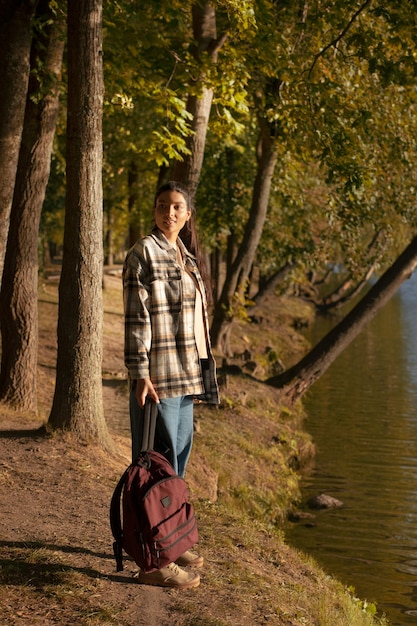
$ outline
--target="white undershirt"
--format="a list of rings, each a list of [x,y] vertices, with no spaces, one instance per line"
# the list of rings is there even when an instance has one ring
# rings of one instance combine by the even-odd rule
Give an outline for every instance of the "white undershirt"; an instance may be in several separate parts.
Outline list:
[[[200,359],[207,359],[208,357],[204,319],[203,304],[202,298],[197,280],[193,274],[184,264],[182,256],[177,245],[177,261],[184,272],[183,280],[186,281],[191,279],[195,292],[195,304],[194,327],[194,332],[197,349]]]

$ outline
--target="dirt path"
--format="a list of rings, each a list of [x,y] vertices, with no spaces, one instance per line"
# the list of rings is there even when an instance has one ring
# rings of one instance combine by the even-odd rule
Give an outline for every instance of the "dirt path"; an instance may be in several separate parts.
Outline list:
[[[146,626],[168,624],[167,613],[171,593],[162,589],[145,587],[137,584],[134,575],[136,568],[132,562],[126,561],[124,573],[117,574],[111,548],[112,541],[108,520],[108,506],[115,481],[124,465],[123,460],[110,462],[108,458],[97,450],[84,456],[81,449],[74,449],[63,439],[50,440],[36,435],[29,422],[26,431],[21,430],[22,424],[4,415],[0,417],[0,492],[1,511],[0,522],[1,570],[4,585],[0,597],[2,607],[0,621],[3,626],[14,624],[74,624],[74,614],[80,613],[79,623],[85,623],[85,612],[92,616],[107,612],[112,615],[117,607],[117,623],[100,619],[89,623],[113,623]],[[72,604],[70,614],[63,613],[62,599],[44,601],[43,595],[65,593],[66,589],[68,594],[65,605]]]
[[[169,625],[168,607],[175,592],[138,585],[134,577],[137,567],[126,560],[124,573],[117,574],[113,557],[108,508],[112,492],[118,477],[129,461],[130,450],[126,386],[123,359],[123,321],[121,309],[120,278],[116,274],[107,278],[107,292],[105,306],[105,325],[103,391],[105,415],[112,431],[119,431],[120,459],[111,459],[99,450],[81,448],[62,437],[47,438],[37,433],[43,419],[22,418],[0,406],[0,533],[2,590],[0,594],[0,626],[24,624],[79,624]],[[57,284],[53,279],[42,291],[40,305],[40,332],[38,390],[40,412],[47,416],[53,393],[56,342]],[[116,613],[117,620],[107,617]],[[79,621],[73,619],[79,612]],[[60,594],[67,595],[64,602]]]

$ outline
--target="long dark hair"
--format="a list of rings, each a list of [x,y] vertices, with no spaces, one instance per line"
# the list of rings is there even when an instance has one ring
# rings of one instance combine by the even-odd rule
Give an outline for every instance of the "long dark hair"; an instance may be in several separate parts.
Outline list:
[[[190,193],[186,186],[179,182],[175,181],[169,181],[163,184],[157,189],[154,200],[154,208],[161,193],[167,191],[174,191],[182,194],[185,200],[187,208],[191,213],[190,219],[184,225],[179,234],[181,240],[189,252],[196,257],[197,265],[205,286],[208,303],[212,305],[212,293],[210,276],[207,267],[199,242],[196,228],[195,209]]]

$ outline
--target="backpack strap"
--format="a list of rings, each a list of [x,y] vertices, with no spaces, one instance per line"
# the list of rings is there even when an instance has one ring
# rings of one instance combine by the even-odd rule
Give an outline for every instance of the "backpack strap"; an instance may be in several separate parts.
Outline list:
[[[115,489],[111,500],[110,509],[110,523],[113,536],[115,540],[113,546],[114,557],[116,561],[117,572],[122,571],[123,569],[123,560],[122,547],[123,535],[120,510],[120,504],[122,491],[125,484],[130,466],[129,466],[122,475]]]
[[[154,446],[155,437],[156,429],[156,423],[158,412],[156,403],[148,398],[146,398],[144,410],[143,425],[143,434],[142,438],[141,451],[153,450]]]

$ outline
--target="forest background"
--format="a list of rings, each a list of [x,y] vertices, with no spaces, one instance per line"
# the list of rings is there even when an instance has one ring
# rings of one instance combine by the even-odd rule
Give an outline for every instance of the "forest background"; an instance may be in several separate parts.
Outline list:
[[[214,291],[212,342],[222,357],[230,355],[229,334],[235,319],[249,317],[267,293],[291,292],[308,299],[320,310],[327,310],[354,296],[376,274],[386,273],[334,332],[296,367],[267,379],[292,403],[305,392],[414,268],[417,256],[415,196],[416,186],[416,10],[413,2],[276,2],[272,1],[166,2],[104,2],[83,2],[74,7],[59,1],[2,2],[0,137],[1,196],[0,267],[4,265],[1,292],[0,316],[3,344],[0,378],[0,398],[10,405],[36,411],[37,300],[38,272],[50,258],[62,253],[56,386],[48,425],[111,446],[103,417],[101,396],[102,264],[121,260],[127,248],[150,228],[153,195],[159,183],[171,177],[187,184],[194,195],[201,235],[211,269]],[[338,282],[335,290],[322,290],[330,276]]]
[[[363,291],[364,295],[328,336],[289,369],[283,368],[278,349],[268,355],[269,371],[264,383],[279,390],[281,400],[291,407],[325,370],[414,269],[417,262],[416,213],[416,156],[417,11],[412,0],[385,2],[230,0],[206,2],[146,2],[83,0],[79,2],[2,0],[0,7],[0,264],[2,275],[0,306],[2,350],[0,378],[0,399],[5,407],[37,413],[38,287],[45,268],[55,261],[60,265],[57,362],[53,402],[47,421],[47,430],[71,432],[75,438],[115,450],[104,418],[102,392],[103,265],[120,263],[130,245],[151,227],[153,196],[158,184],[172,177],[190,186],[197,210],[197,219],[213,282],[212,340],[217,355],[225,366],[232,357],[231,334],[234,324],[253,321],[264,299],[289,294],[308,301],[319,313],[337,308]]]

